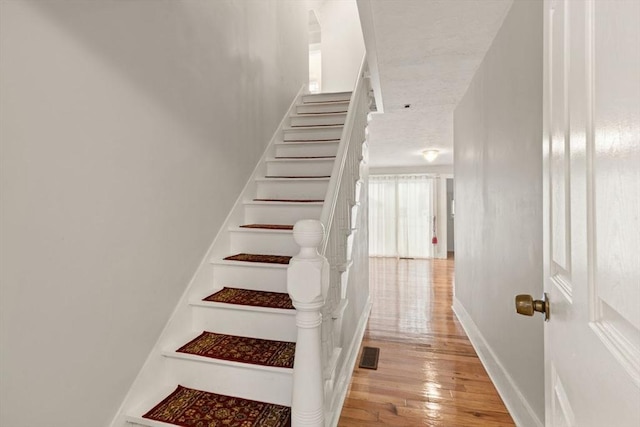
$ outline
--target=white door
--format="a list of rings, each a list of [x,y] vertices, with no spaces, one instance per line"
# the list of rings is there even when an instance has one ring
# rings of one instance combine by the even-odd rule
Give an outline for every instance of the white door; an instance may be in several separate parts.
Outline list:
[[[546,426],[590,426],[605,427],[640,426],[640,0],[545,0],[544,55],[544,207],[545,287],[550,303],[550,321],[545,323]]]

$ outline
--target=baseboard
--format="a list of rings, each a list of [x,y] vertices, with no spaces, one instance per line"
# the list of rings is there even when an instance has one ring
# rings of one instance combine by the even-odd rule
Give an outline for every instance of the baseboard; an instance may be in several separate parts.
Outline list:
[[[454,297],[452,308],[470,340],[484,367],[488,373],[504,403],[517,426],[522,427],[543,427],[543,423],[538,417],[522,394],[520,390],[484,338],[477,326],[461,303]]]
[[[364,334],[372,305],[371,295],[370,294],[358,322],[357,328],[352,341],[350,345],[342,367],[340,377],[336,382],[334,389],[334,397],[328,419],[324,421],[326,427],[337,427],[341,412],[349,387],[350,382]]]

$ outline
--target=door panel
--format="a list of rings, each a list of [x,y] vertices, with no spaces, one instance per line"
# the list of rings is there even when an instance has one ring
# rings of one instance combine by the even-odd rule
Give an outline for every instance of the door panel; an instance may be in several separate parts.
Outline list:
[[[551,197],[550,203],[551,209],[551,237],[552,241],[551,252],[552,259],[551,272],[553,282],[565,295],[569,303],[572,299],[572,288],[570,274],[571,247],[570,236],[571,216],[569,188],[570,167],[569,156],[568,88],[567,79],[569,61],[565,53],[565,45],[567,37],[565,31],[566,12],[565,3],[559,3],[551,12],[550,33],[553,49],[550,53],[550,123],[551,127],[550,140],[550,167],[549,174]]]
[[[551,303],[551,319],[545,326],[546,422],[548,426],[640,426],[640,254],[640,104],[640,3],[636,0],[546,0],[545,4],[544,105],[544,236],[545,288]]]
[[[593,4],[593,51],[591,67],[594,71],[592,81],[594,90],[593,125],[595,132],[591,149],[593,182],[591,199],[594,219],[593,243],[594,287],[592,318],[594,327],[607,347],[629,373],[636,383],[640,384],[640,272],[640,232],[638,226],[640,211],[640,56],[640,1],[624,2],[621,8],[617,2],[598,1]],[[630,17],[635,17],[635,25],[624,25]]]
[[[554,366],[552,366],[552,373],[551,377],[552,383],[552,389],[551,416],[553,420],[553,425],[557,427],[570,427],[575,425],[575,418],[568,398],[561,380]]]
[[[564,29],[565,13],[564,3],[558,5],[552,12],[553,16],[551,22],[551,38],[558,47],[551,52],[551,106],[551,141],[550,164],[551,201],[552,213],[551,223],[552,229],[552,257],[556,275],[568,277],[570,254],[569,230],[570,213],[568,192],[569,178],[568,146],[567,97],[567,60],[565,56],[564,43],[566,38]]]

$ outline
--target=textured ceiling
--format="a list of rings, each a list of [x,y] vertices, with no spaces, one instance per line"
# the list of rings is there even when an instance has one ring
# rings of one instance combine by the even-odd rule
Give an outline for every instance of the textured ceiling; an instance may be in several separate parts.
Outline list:
[[[462,97],[498,30],[513,0],[358,0],[367,51],[377,66],[372,67],[372,78],[378,80],[373,86],[379,85],[378,102],[382,101],[384,113],[374,115],[369,128],[370,167],[422,167],[427,164],[420,152],[430,147],[439,149],[441,154],[431,165],[451,165],[453,161],[453,110]]]

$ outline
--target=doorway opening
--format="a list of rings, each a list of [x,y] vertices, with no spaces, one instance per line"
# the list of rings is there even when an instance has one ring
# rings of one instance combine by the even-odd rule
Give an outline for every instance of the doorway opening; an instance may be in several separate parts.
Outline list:
[[[455,204],[454,193],[454,180],[450,178],[446,178],[446,188],[447,210],[446,214],[447,218],[447,254],[448,258],[453,258],[455,250],[454,229]]]
[[[322,67],[321,48],[321,28],[315,11],[311,10],[309,12],[309,20],[308,24],[309,28],[309,81],[308,88],[310,93],[321,93],[321,71]]]

